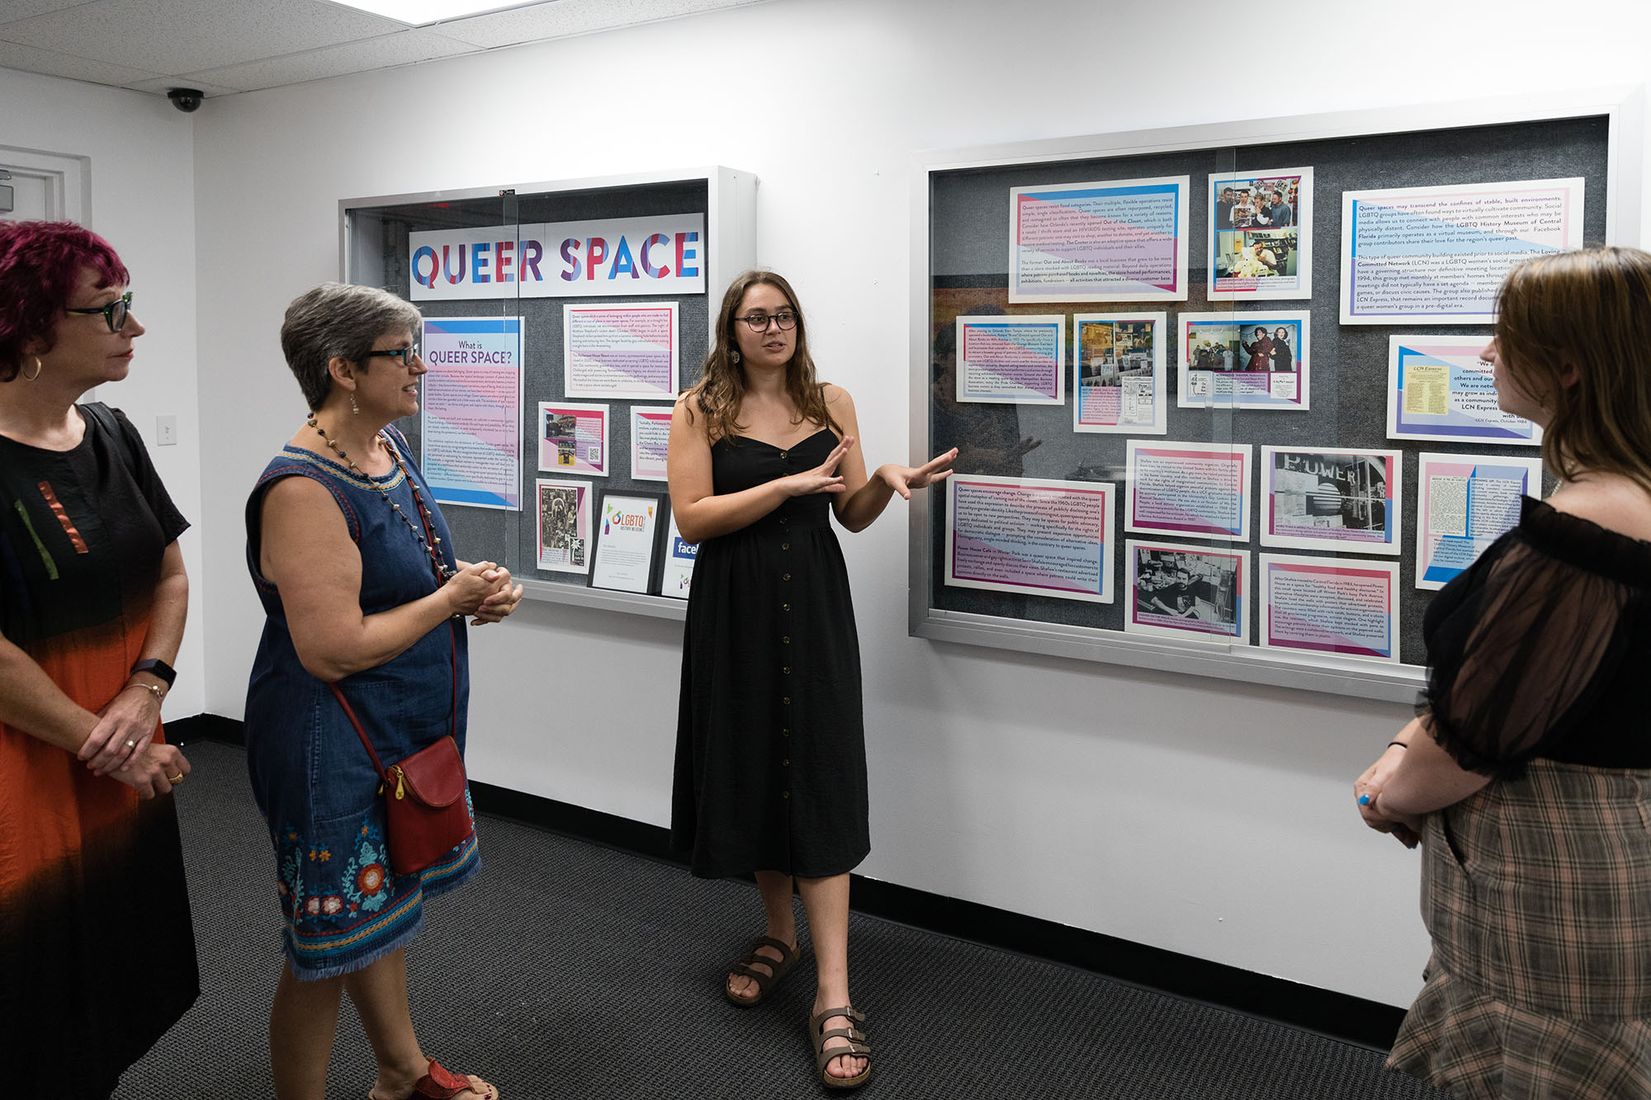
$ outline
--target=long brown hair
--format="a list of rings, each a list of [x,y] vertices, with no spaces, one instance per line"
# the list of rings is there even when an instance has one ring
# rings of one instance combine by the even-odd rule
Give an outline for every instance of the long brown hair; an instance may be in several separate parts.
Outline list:
[[[1498,292],[1497,352],[1513,382],[1550,414],[1541,449],[1545,466],[1563,480],[1594,470],[1624,476],[1651,494],[1651,254],[1632,248],[1608,247],[1544,255],[1523,262],[1511,270]]]
[[[700,381],[685,394],[690,414],[696,406],[705,419],[709,442],[739,434],[742,427],[737,418],[746,388],[744,372],[733,354],[737,349],[735,314],[749,289],[765,284],[779,289],[797,316],[795,351],[786,368],[786,390],[799,416],[793,423],[811,422],[830,427],[840,435],[843,431],[827,410],[823,385],[817,381],[815,366],[808,349],[805,318],[793,289],[782,276],[772,271],[747,270],[729,285],[718,313],[714,343],[708,354]]]

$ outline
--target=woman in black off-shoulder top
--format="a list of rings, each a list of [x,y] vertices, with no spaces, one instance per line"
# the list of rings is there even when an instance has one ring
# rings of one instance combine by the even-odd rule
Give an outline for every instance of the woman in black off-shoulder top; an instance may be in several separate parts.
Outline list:
[[[1494,366],[1499,406],[1544,426],[1543,462],[1561,481],[1549,503],[1526,499],[1519,523],[1437,596],[1423,623],[1430,668],[1416,717],[1354,785],[1362,816],[1371,827],[1425,847],[1421,905],[1433,946],[1423,989],[1404,1022],[1387,1063],[1462,1098],[1651,1097],[1651,739],[1642,716],[1651,656],[1651,254],[1608,248],[1543,256],[1517,265],[1501,288],[1495,337],[1483,354]]]

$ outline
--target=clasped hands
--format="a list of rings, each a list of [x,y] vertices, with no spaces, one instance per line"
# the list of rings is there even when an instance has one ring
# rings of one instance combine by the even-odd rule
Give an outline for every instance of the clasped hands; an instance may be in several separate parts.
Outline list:
[[[513,585],[510,570],[494,562],[484,561],[473,563],[459,562],[460,568],[446,583],[443,590],[446,594],[454,615],[471,617],[471,626],[478,626],[498,622],[514,612],[523,596],[523,587],[519,584]]]
[[[129,683],[98,712],[97,722],[76,755],[94,774],[114,779],[131,787],[145,800],[169,793],[191,770],[189,762],[176,746],[152,741],[160,719],[161,702],[155,694],[136,683]]]
[[[917,468],[890,464],[879,467],[872,476],[874,480],[881,480],[904,499],[910,500],[911,490],[924,488],[949,476],[952,472],[951,465],[958,453],[955,447]],[[846,488],[842,475],[837,472],[840,462],[856,442],[854,436],[845,436],[819,466],[783,479],[792,496],[805,496],[823,492],[833,494],[845,492]]]
[[[1390,745],[1378,759],[1360,775],[1353,785],[1358,811],[1367,826],[1379,832],[1390,834],[1408,848],[1415,848],[1420,841],[1422,830],[1421,816],[1397,813],[1382,807],[1380,795],[1408,750],[1398,745]]]

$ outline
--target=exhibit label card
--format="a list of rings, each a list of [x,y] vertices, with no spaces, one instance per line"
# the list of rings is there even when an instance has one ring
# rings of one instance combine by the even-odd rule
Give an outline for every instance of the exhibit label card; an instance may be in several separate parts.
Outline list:
[[[412,301],[704,294],[704,215],[695,213],[554,223],[534,223],[409,233],[409,297]]]
[[[630,446],[631,450],[631,478],[641,481],[667,481],[667,458],[670,424],[673,410],[672,406],[645,407],[633,406],[631,410]]]
[[[1126,531],[1200,537],[1243,542],[1249,539],[1251,445],[1180,442],[1151,443],[1129,439],[1125,515]]]
[[[1132,540],[1125,540],[1130,600],[1124,624],[1127,632],[1190,640],[1249,644],[1249,551]]]
[[[1210,301],[1310,299],[1312,282],[1312,168],[1302,167],[1209,176],[1210,235],[1208,239],[1207,294]]]
[[[422,470],[437,503],[521,511],[522,320],[518,317],[476,318],[427,318],[423,320],[421,345],[428,372],[423,380],[421,410]]]
[[[1541,466],[1540,459],[1489,457],[1424,453],[1419,456],[1420,467],[1417,516],[1416,587],[1436,591],[1469,567],[1493,542],[1519,522],[1523,496],[1541,498]]]
[[[956,372],[957,401],[1028,404],[1064,404],[1065,315],[999,316],[960,316],[955,320],[959,367]]]
[[[1009,302],[1136,301],[1187,299],[1187,202],[1190,190],[1190,176],[1167,177],[1010,189]]]
[[[1329,450],[1263,446],[1261,459],[1264,520],[1259,540],[1263,545],[1328,550],[1360,549],[1364,551],[1395,556],[1401,553],[1402,454],[1397,451],[1340,449]]]
[[[1184,408],[1211,408],[1306,411],[1310,408],[1310,314],[1305,311],[1182,313],[1178,317],[1178,406]]]
[[[1119,314],[1079,314],[1074,317],[1073,352],[1073,426],[1075,432],[1154,434],[1166,433],[1166,366],[1167,322],[1165,313]]]
[[[1285,555],[1261,554],[1259,558],[1260,644],[1274,648],[1376,659],[1394,663],[1399,661],[1398,563]]]
[[[956,586],[1101,603],[1113,603],[1111,528],[1115,487],[1110,483],[998,477],[956,474],[949,478],[945,555],[945,584]]]
[[[1489,336],[1390,336],[1389,340],[1389,381],[1387,399],[1387,432],[1388,438],[1540,446],[1541,428],[1527,420],[1500,410],[1495,389],[1492,364],[1479,356],[1489,341]]]
[[[539,439],[538,444],[538,468],[542,471],[599,476],[607,476],[609,472],[609,406],[605,404],[589,404],[569,402],[541,402],[538,406]]]
[[[591,587],[646,594],[649,590],[659,530],[657,520],[662,509],[660,497],[650,494],[606,493],[603,498],[590,582]]]
[[[536,535],[538,568],[551,571],[586,574],[589,568],[588,550],[591,522],[591,482],[554,479],[537,479],[535,483],[537,507]]]
[[[1494,320],[1495,296],[1505,275],[1520,260],[1583,245],[1584,178],[1575,178],[1343,192],[1340,320],[1344,324],[1441,324],[1482,323]]]
[[[668,511],[667,541],[660,586],[660,595],[678,599],[687,599],[690,593],[693,573],[699,547],[698,543],[688,543],[683,539],[675,521],[674,512]]]
[[[613,399],[674,399],[678,380],[679,327],[678,304],[670,302],[649,304],[589,305],[563,305],[564,393],[570,397]]]

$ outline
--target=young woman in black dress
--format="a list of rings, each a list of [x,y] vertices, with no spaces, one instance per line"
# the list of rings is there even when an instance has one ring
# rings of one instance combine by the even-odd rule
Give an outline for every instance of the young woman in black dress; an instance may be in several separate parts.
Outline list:
[[[728,973],[723,994],[737,1006],[755,1006],[798,959],[791,898],[794,881],[808,916],[818,981],[810,1024],[820,1078],[828,1087],[853,1088],[869,1079],[872,1065],[862,1015],[850,1005],[847,957],[849,873],[870,851],[858,644],[847,574],[829,516],[856,533],[872,524],[897,492],[902,498],[949,475],[954,450],[918,467],[884,464],[868,475],[858,447],[855,406],[845,389],[817,381],[802,313],[788,281],[769,271],[750,271],[736,279],[724,297],[702,379],[676,403],[669,441],[669,481],[673,513],[684,540],[700,543],[688,608],[673,795],[673,843],[692,852],[693,873],[709,878],[755,873],[766,915],[766,932]]]

